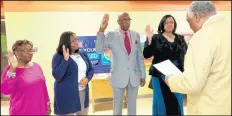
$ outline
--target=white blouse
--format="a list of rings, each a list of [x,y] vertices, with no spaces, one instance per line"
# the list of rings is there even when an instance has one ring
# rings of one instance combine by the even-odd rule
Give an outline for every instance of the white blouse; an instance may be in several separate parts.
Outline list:
[[[70,55],[71,58],[75,61],[78,66],[78,84],[79,82],[80,84],[80,80],[86,77],[86,73],[87,67],[85,62],[81,56],[80,55],[80,54],[76,55]],[[79,90],[84,90],[85,88],[85,86],[83,87],[79,84]]]

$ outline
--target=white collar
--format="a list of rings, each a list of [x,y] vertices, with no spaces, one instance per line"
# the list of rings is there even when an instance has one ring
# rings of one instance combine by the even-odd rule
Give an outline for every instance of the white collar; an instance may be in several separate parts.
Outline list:
[[[213,19],[219,15],[220,14],[217,14],[213,15],[206,20],[202,26],[203,27],[205,27],[206,24]]]

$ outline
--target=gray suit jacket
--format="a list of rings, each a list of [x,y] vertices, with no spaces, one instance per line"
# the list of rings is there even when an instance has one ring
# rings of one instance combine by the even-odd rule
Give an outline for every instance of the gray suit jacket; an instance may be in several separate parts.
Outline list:
[[[114,87],[123,88],[124,88],[128,85],[129,81],[130,83],[133,87],[136,87],[140,85],[140,79],[146,77],[145,70],[144,59],[142,53],[142,49],[140,43],[140,36],[137,32],[130,30],[131,38],[132,39],[131,46],[131,51],[130,55],[128,55],[124,44],[124,40],[122,35],[120,31],[120,29],[115,29],[117,30],[109,31],[106,35],[102,34],[97,34],[96,47],[96,52],[99,53],[103,53],[105,49],[105,48],[109,48],[111,51],[111,72],[110,85]]]

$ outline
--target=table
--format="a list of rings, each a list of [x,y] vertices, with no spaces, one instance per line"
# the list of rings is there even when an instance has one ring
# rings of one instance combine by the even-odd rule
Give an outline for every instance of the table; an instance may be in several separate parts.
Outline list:
[[[93,112],[100,111],[108,110],[112,110],[113,108],[113,93],[112,88],[109,84],[109,77],[105,78],[98,79],[98,78],[93,77],[93,78],[90,82],[91,99],[92,109],[93,107]],[[126,97],[125,95],[124,97],[123,108],[127,108]]]

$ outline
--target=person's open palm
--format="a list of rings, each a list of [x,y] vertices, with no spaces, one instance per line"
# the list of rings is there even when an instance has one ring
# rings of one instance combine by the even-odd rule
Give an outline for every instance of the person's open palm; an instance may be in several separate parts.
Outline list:
[[[103,19],[100,26],[100,31],[103,31],[107,28],[109,20],[109,15],[108,14],[104,14]]]
[[[150,25],[147,25],[145,31],[149,41],[150,44],[152,39],[153,33],[153,32],[150,27]]]
[[[62,49],[63,47],[63,55],[65,60],[68,61],[69,57],[69,49],[67,48],[66,50],[66,48],[63,44]]]
[[[17,67],[18,63],[18,61],[16,57],[12,51],[8,51],[6,56],[10,64],[10,66],[14,69]]]

